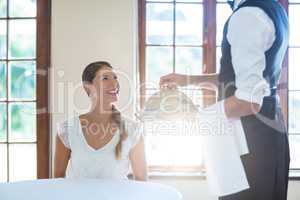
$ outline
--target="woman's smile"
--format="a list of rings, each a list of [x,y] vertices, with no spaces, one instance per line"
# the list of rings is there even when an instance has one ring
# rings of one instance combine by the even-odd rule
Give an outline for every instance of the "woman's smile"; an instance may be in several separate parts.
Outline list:
[[[119,93],[119,88],[114,89],[108,90],[107,89],[107,94],[113,96],[113,97],[117,97]]]

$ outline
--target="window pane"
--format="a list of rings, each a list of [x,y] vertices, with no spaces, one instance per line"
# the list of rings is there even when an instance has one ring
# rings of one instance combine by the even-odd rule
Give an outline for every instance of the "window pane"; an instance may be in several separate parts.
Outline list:
[[[289,92],[289,133],[300,133],[300,125],[299,121],[300,117],[300,92]]]
[[[176,50],[176,60],[175,71],[178,73],[193,75],[197,75],[202,74],[202,68],[203,62],[202,57],[202,48],[198,47],[177,47]]]
[[[4,59],[6,58],[7,46],[6,48],[7,34],[7,24],[6,20],[0,20],[0,59]]]
[[[4,103],[0,103],[0,114],[1,112],[0,119],[0,142],[6,142],[7,140],[7,119],[6,104]]]
[[[7,145],[5,144],[0,144],[0,183],[7,182]]]
[[[149,152],[147,157],[149,166],[174,166],[178,167],[183,166],[201,166],[203,161],[202,156],[202,152],[201,137],[196,135],[197,131],[192,129],[196,128],[194,125],[195,123],[191,121],[187,122],[177,121],[179,122],[170,122],[167,121],[159,123],[155,122],[150,123],[146,123],[145,128],[147,135],[147,140],[146,151]]]
[[[291,159],[290,168],[296,168],[300,169],[300,135],[290,135],[289,137],[290,149],[291,155]]]
[[[37,167],[36,148],[36,144],[10,144],[9,147],[9,164],[10,168],[9,173],[10,181],[31,180],[36,179],[37,177],[36,172],[37,174]]]
[[[170,47],[147,47],[146,50],[146,84],[149,85],[153,85],[150,87],[158,87],[160,77],[169,73],[173,73],[173,57],[172,48]]]
[[[36,15],[36,0],[10,0],[9,7],[10,8],[9,13],[10,17],[35,17]]]
[[[201,45],[202,43],[203,31],[203,6],[200,4],[177,4],[176,9],[176,44],[179,45]]]
[[[216,41],[218,46],[220,46],[222,41],[223,33],[223,29],[226,22],[232,13],[231,7],[226,4],[217,4],[217,39]]]
[[[300,45],[300,31],[299,27],[300,11],[300,5],[291,5],[289,8],[289,14],[290,32],[290,45]]]
[[[36,56],[36,20],[10,20],[9,23],[9,54],[10,58],[14,58],[18,59],[23,58],[35,58]]]
[[[147,4],[146,29],[147,36],[146,41],[147,44],[172,44],[173,42],[173,4],[168,4],[150,3],[152,4]]]
[[[35,62],[31,61],[28,61],[24,62],[10,62],[9,64],[10,76],[10,98],[15,99],[22,99],[35,100],[36,96],[36,69]]]
[[[10,105],[9,103],[10,119],[10,125],[9,142],[35,142],[36,140],[36,107],[35,103],[11,103]]]
[[[5,62],[0,62],[0,99],[5,99],[6,97],[6,76],[7,78],[6,70],[6,66]]]
[[[299,58],[300,52],[300,48],[290,48],[289,51],[289,89],[292,90],[300,90],[300,81],[298,76],[300,73],[300,56]]]
[[[7,0],[0,0],[0,17],[6,17],[7,15]]]

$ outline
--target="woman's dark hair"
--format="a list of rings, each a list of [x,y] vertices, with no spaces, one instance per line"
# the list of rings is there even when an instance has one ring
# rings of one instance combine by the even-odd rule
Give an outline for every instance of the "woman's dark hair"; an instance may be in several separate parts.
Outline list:
[[[113,122],[117,125],[121,134],[120,135],[120,139],[118,143],[115,148],[115,155],[117,159],[120,159],[121,157],[122,145],[122,141],[124,141],[127,137],[127,133],[126,133],[124,120],[122,120],[121,114],[113,104],[112,109],[112,118]],[[105,61],[96,61],[98,62],[89,63],[91,64],[87,65],[82,74],[82,82],[85,83],[92,83],[94,78],[96,77],[96,73],[104,67],[108,67],[112,69],[114,69],[113,68],[110,63],[109,63]]]
[[[108,67],[112,69],[113,68],[110,63],[109,63],[105,61],[96,61],[98,62],[89,63],[91,64],[87,65],[82,74],[82,82],[85,82],[92,83],[92,82],[95,77],[97,72],[104,67]]]

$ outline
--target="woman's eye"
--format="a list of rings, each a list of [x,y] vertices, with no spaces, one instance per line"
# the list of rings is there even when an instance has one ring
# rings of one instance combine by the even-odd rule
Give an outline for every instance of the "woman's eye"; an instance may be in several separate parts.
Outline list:
[[[117,80],[119,78],[116,76],[112,77]]]
[[[108,77],[102,77],[102,80],[108,80]]]

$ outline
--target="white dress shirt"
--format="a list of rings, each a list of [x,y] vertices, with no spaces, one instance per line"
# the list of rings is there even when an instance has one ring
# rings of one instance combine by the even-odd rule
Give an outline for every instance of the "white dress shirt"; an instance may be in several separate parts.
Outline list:
[[[229,22],[228,29],[227,38],[231,46],[232,62],[236,77],[236,85],[237,89],[234,95],[239,99],[259,104],[261,105],[264,97],[270,95],[269,84],[262,75],[266,67],[266,63],[265,52],[270,49],[275,40],[275,27],[273,22],[262,9],[255,7],[244,7],[235,12],[232,16]],[[246,0],[235,0],[235,9],[239,5]]]
[[[246,1],[247,0],[234,0],[234,9],[235,9],[242,3]]]

